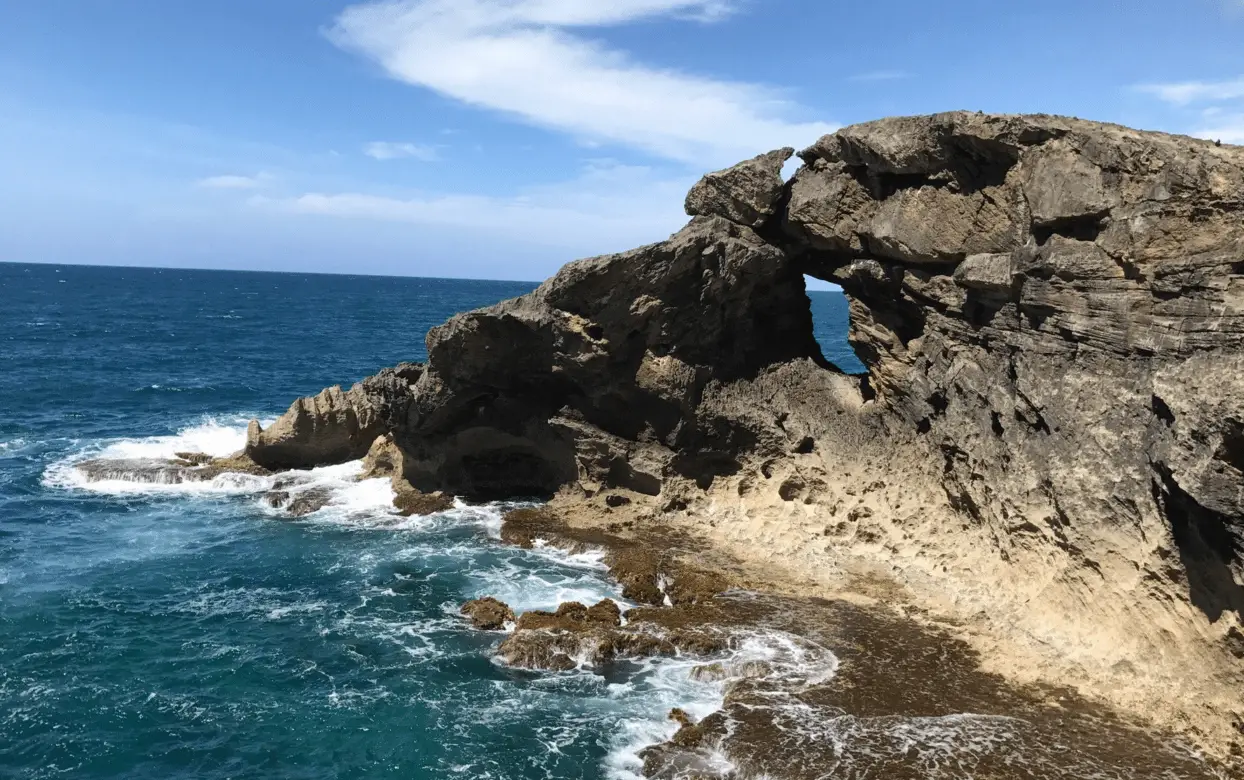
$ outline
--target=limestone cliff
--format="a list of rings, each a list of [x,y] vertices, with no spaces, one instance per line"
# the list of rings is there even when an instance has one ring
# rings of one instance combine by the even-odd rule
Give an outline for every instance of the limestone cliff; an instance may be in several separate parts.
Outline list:
[[[1244,741],[1244,184],[1244,148],[1064,118],[954,113],[874,122],[843,129],[800,153],[804,165],[789,183],[779,173],[791,150],[778,150],[706,177],[688,196],[689,225],[666,241],[625,253],[572,262],[530,295],[455,317],[428,334],[428,365],[390,370],[351,389],[300,401],[267,431],[253,424],[246,454],[263,467],[297,467],[361,456],[378,435],[392,433],[411,486],[478,499],[554,494],[562,505],[676,524],[831,590],[855,576],[883,574],[905,588],[902,598],[979,625],[978,643],[1001,670],[1043,679],[1057,678],[1195,733],[1219,750]],[[814,340],[803,274],[839,282],[850,299],[852,341],[869,374],[849,377],[824,361]]]

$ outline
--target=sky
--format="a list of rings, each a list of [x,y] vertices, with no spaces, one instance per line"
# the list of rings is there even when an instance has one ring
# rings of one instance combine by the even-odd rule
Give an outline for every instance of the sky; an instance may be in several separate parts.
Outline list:
[[[1244,143],[1244,0],[625,0],[184,0],[3,0],[0,4],[0,261],[105,264],[539,280],[568,260],[659,241],[685,224],[682,197],[699,175],[783,145],[802,147],[841,126],[884,116],[959,109],[1063,114]]]

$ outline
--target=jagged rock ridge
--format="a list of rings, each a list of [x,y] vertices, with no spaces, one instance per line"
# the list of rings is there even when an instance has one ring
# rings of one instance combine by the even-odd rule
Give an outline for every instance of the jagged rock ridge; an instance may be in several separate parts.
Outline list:
[[[361,456],[379,434],[390,434],[402,453],[402,476],[416,489],[482,499],[534,495],[640,515],[658,511],[727,545],[828,581],[852,556],[885,567],[916,594],[980,617],[993,634],[1023,641],[1075,681],[1223,744],[1244,722],[1244,632],[1244,149],[1061,117],[953,114],[883,120],[843,129],[800,153],[804,165],[789,183],[780,177],[789,150],[779,150],[706,177],[688,196],[689,225],[666,241],[628,252],[571,263],[530,295],[453,318],[428,334],[428,365],[388,370],[350,390],[301,401],[267,432],[253,426],[246,453],[260,466],[287,468]],[[825,363],[814,340],[802,274],[839,282],[850,300],[852,341],[869,374],[851,378]]]

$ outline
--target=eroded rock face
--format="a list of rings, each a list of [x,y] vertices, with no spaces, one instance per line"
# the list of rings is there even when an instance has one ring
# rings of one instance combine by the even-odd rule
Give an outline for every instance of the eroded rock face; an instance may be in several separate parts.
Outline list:
[[[758,229],[775,214],[784,191],[782,167],[794,154],[794,149],[788,147],[757,156],[753,159],[724,170],[706,174],[688,193],[685,203],[686,214],[693,216],[718,216],[738,224]]]
[[[1244,416],[1244,372],[1244,153],[1238,148],[1062,118],[951,114],[871,123],[842,131],[801,153],[807,166],[794,178],[787,229],[807,271],[840,281],[852,299],[852,335],[877,391],[895,414],[928,438],[945,459],[944,489],[966,518],[998,528],[1000,552],[1011,553],[1025,537],[1041,536],[1070,569],[1087,558],[1099,567],[1092,576],[1131,577],[1137,565],[1157,579],[1174,578],[1210,619],[1244,611],[1244,470],[1233,443]],[[1119,562],[1107,551],[1121,535],[1166,549],[1148,560],[1129,551]],[[1185,573],[1175,574],[1161,562],[1166,555],[1181,559]]]
[[[960,113],[883,120],[845,128],[800,153],[804,165],[790,182],[778,187],[784,149],[707,176],[687,198],[692,222],[668,240],[629,252],[573,262],[530,295],[455,317],[428,335],[429,364],[419,371],[389,370],[353,388],[300,402],[267,431],[255,431],[247,451],[261,466],[304,465],[361,457],[378,435],[391,434],[411,489],[483,499],[552,496],[633,518],[682,518],[723,542],[818,578],[836,555],[860,555],[929,593],[941,581],[947,600],[1009,636],[1023,637],[1123,702],[1148,702],[1221,737],[1232,717],[1244,725],[1244,673],[1232,652],[1244,611],[1244,149],[1060,117]],[[862,381],[826,366],[812,337],[804,273],[841,284],[850,301],[852,343],[869,372]],[[635,582],[652,599],[674,595],[640,574]]]
[[[455,317],[428,334],[429,363],[412,385],[406,369],[387,370],[345,392],[331,388],[312,398],[302,399],[266,431],[253,424],[246,453],[271,468],[305,467],[362,457],[378,435],[390,434],[404,453],[404,477],[414,489],[482,499],[547,496],[569,483],[615,485],[647,495],[659,494],[665,473],[674,471],[710,481],[716,471],[738,468],[735,456],[751,434],[715,419],[697,425],[694,410],[711,382],[749,375],[778,361],[819,356],[800,274],[784,253],[749,229],[718,217],[699,217],[670,240],[626,253],[571,263],[530,295]]]
[[[360,479],[389,478],[394,494],[394,505],[403,516],[429,515],[448,510],[454,506],[453,498],[439,491],[425,492],[414,487],[407,477],[409,457],[397,444],[392,433],[387,433],[375,439],[364,458]]]
[[[297,399],[287,412],[265,430],[256,419],[249,424],[245,454],[263,467],[273,470],[308,468],[339,463],[364,457],[375,438],[400,425],[411,400],[410,386],[423,373],[421,364],[406,363],[382,371],[344,391],[339,387],[327,388],[315,396]]]

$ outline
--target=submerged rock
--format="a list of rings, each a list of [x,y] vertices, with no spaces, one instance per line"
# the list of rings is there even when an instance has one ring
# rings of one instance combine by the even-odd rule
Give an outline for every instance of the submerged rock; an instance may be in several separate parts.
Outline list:
[[[720,652],[725,647],[726,635],[713,624],[713,613],[673,612],[662,614],[632,610],[627,613],[627,624],[623,627],[620,609],[610,598],[589,607],[577,602],[564,603],[554,612],[530,611],[518,616],[515,631],[498,647],[497,655],[509,665],[520,668],[560,671],[575,668],[580,665],[600,666],[622,658],[638,658],[659,655],[687,654],[705,656]]]
[[[108,481],[123,481],[153,484],[176,484],[200,482],[209,482],[225,474],[237,474],[264,476],[271,473],[241,455],[219,458],[199,453],[178,453],[174,459],[156,458],[139,458],[135,459],[103,458],[86,460],[74,466],[89,482]]]
[[[417,490],[409,490],[397,494],[394,500],[394,505],[402,516],[429,515],[446,511],[454,507],[454,499],[442,493],[423,493]]]
[[[305,516],[318,511],[331,502],[333,495],[331,490],[323,488],[311,488],[295,494],[285,508],[289,515],[296,518]]]

